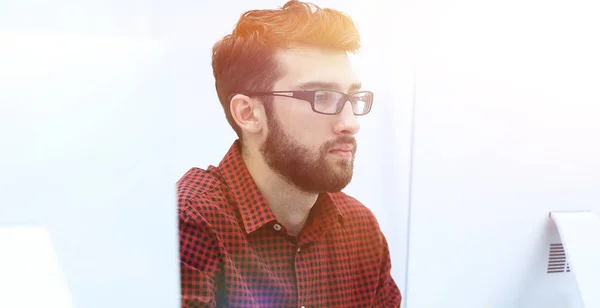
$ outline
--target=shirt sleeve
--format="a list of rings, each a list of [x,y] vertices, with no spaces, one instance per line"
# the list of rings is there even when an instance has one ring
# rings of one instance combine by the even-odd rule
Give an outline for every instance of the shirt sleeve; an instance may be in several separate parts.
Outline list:
[[[180,271],[182,308],[196,308],[215,307],[217,287],[216,280],[217,273],[220,266],[220,254],[219,254],[217,238],[214,232],[207,222],[198,214],[193,212],[189,206],[180,211],[179,218]]]

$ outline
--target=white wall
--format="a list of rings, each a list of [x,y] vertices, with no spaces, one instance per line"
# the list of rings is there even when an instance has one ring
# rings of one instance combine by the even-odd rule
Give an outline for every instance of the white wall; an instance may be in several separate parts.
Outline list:
[[[70,289],[75,307],[177,307],[179,300],[177,237],[174,172],[174,108],[168,104],[169,94],[162,86],[164,52],[162,43],[147,33],[143,20],[149,18],[142,3],[131,1],[108,3],[104,1],[89,2],[1,1],[0,8],[0,221],[1,226],[41,226],[50,232],[59,263]],[[31,288],[29,296],[42,296],[45,292]],[[2,254],[10,254],[6,247],[0,247]]]
[[[413,167],[408,280],[405,307],[580,307],[572,292],[574,278],[568,274],[549,275],[545,273],[549,242],[558,240],[547,213],[554,210],[600,210],[600,104],[600,59],[598,5],[590,1],[504,1],[498,2],[425,0],[416,2],[417,56],[414,161]]]

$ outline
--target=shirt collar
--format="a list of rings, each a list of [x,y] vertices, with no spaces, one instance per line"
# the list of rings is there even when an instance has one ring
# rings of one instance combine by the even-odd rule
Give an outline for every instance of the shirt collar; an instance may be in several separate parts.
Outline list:
[[[245,230],[248,234],[253,232],[268,223],[277,220],[263,195],[257,187],[248,170],[241,156],[241,143],[237,139],[232,145],[229,150],[220,163],[218,168],[235,199],[244,225]],[[334,219],[343,224],[343,216],[338,206],[329,193],[321,193],[317,201],[319,216],[324,215],[326,219],[330,221]]]

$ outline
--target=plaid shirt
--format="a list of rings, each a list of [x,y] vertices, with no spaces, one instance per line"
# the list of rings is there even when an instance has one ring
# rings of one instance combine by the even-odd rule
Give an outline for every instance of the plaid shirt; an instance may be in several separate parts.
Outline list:
[[[390,274],[391,263],[387,243],[372,212],[358,201],[340,192],[320,194],[311,211],[306,225],[297,237],[289,235],[285,227],[278,222],[244,165],[237,140],[217,167],[211,166],[206,170],[192,168],[178,181],[179,225],[182,307],[307,307],[400,307],[401,294]]]

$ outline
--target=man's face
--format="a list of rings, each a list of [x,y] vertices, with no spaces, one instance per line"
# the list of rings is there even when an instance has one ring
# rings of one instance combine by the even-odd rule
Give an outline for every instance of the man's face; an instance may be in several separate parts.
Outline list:
[[[273,112],[268,115],[268,128],[266,137],[259,150],[269,167],[306,192],[335,192],[345,188],[352,178],[354,157],[356,150],[356,142],[354,136],[359,130],[359,125],[349,102],[345,104],[341,112],[335,115],[326,115],[315,113],[312,109],[310,103],[299,99],[283,97],[273,97],[271,108]],[[273,91],[313,90],[329,89],[350,93],[358,90],[360,85],[353,72],[346,53],[306,48],[308,49],[292,49],[281,51],[277,54],[284,76],[274,84]],[[313,86],[306,87],[309,82]]]

